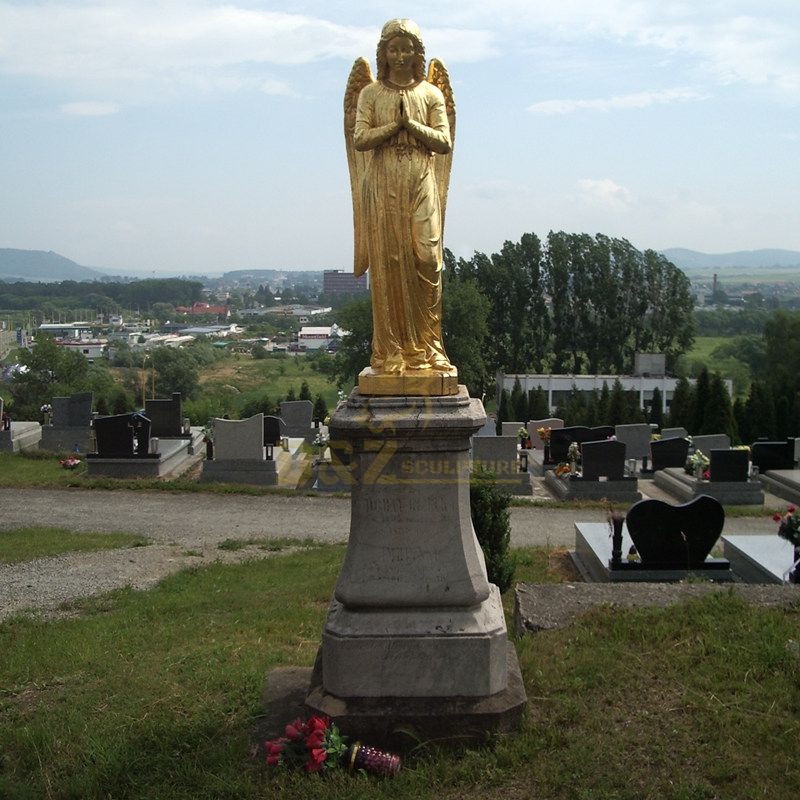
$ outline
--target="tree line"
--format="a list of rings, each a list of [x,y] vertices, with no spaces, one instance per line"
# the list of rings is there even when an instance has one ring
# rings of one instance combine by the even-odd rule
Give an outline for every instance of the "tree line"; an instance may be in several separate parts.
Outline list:
[[[0,282],[0,309],[11,311],[41,311],[89,308],[98,311],[117,311],[123,308],[138,308],[146,310],[156,303],[168,303],[172,305],[190,305],[202,297],[203,282],[176,278],[158,279],[154,278],[129,282],[88,282],[64,281],[52,283],[16,282]]]
[[[622,374],[632,369],[635,352],[665,352],[669,365],[692,345],[694,333],[690,282],[683,272],[654,250],[639,251],[626,240],[597,235],[550,232],[543,243],[534,233],[525,233],[518,242],[507,241],[498,253],[490,255],[476,251],[470,259],[458,258],[444,250],[443,334],[446,351],[472,395],[480,397],[493,381],[495,372],[516,373],[537,372]],[[372,325],[367,298],[345,307],[339,315],[340,326],[352,333],[344,342],[333,374],[340,381],[351,379],[368,363]]]

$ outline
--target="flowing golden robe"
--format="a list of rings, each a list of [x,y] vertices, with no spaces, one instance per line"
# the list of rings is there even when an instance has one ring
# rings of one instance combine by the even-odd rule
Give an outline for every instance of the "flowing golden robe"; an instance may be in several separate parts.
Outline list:
[[[364,87],[359,95],[353,139],[356,151],[372,150],[360,187],[365,226],[367,265],[370,269],[374,327],[371,367],[378,372],[403,374],[406,370],[450,370],[451,366],[444,351],[441,332],[442,250],[442,209],[432,160],[451,151],[450,129],[443,96],[439,89],[424,80],[403,89],[377,80]],[[398,118],[401,99],[406,109],[415,135],[404,129],[387,139],[387,132]]]

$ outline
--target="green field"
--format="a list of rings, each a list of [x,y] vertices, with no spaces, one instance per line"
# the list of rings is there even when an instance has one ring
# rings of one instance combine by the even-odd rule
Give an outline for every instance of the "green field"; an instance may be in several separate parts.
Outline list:
[[[453,753],[425,742],[407,759],[397,779],[386,782],[341,772],[315,776],[269,769],[252,755],[252,736],[262,710],[259,698],[266,672],[279,665],[312,665],[344,548],[318,547],[308,551],[235,565],[213,565],[175,574],[147,593],[126,590],[71,604],[72,618],[47,621],[19,618],[0,625],[0,797],[18,800],[151,800],[260,800],[267,797],[300,800],[434,799],[663,800],[747,800],[795,797],[800,787],[796,748],[800,719],[800,660],[797,655],[798,611],[753,608],[727,593],[665,609],[595,609],[565,628],[528,635],[516,642],[529,703],[521,731],[494,739],[491,746]],[[547,552],[537,548],[520,554],[527,563],[519,577],[543,581],[563,580]]]

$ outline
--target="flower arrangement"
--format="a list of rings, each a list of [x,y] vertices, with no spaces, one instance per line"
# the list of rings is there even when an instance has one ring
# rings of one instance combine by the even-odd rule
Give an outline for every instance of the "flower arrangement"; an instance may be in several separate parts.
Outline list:
[[[576,442],[571,442],[569,446],[567,451],[567,455],[568,459],[572,462],[579,462],[581,458],[581,454],[580,445]]]
[[[65,469],[72,470],[76,468],[81,462],[81,460],[73,456],[67,458],[59,461],[60,466]]]
[[[800,517],[796,506],[790,505],[784,515],[777,513],[773,514],[773,520],[779,523],[778,531],[778,535],[782,538],[788,541],[795,547],[800,547]]]
[[[538,435],[544,445],[548,445],[550,443],[551,433],[551,427],[540,427],[536,430]]]
[[[528,437],[528,432],[526,426],[522,426],[518,429],[517,436],[523,443]]]
[[[557,477],[562,477],[570,474],[571,470],[570,465],[566,462],[562,462],[554,467],[554,472]]]
[[[652,433],[650,437],[651,442],[654,441],[659,441],[662,439],[662,435],[658,433]]]
[[[323,434],[320,430],[313,441],[313,445],[321,450],[328,446],[329,441],[329,437]]]
[[[329,718],[316,715],[305,721],[299,718],[285,725],[284,736],[265,742],[266,764],[272,766],[303,767],[309,774],[346,766],[350,770],[362,769],[373,774],[394,777],[400,769],[400,757],[357,742],[349,746],[338,728]]]
[[[701,450],[697,450],[687,458],[685,465],[685,472],[688,474],[693,475],[698,473],[698,471],[704,476],[710,465],[710,459]]]

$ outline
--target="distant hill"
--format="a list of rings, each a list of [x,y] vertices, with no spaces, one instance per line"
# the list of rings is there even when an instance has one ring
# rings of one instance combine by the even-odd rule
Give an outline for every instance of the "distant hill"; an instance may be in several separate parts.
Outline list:
[[[765,249],[717,254],[709,254],[682,248],[671,248],[660,252],[681,269],[714,269],[737,268],[758,269],[781,268],[800,268],[800,252],[796,251],[777,249]]]
[[[90,281],[100,279],[103,274],[96,270],[80,265],[65,257],[53,252],[0,248],[0,280],[11,281],[54,282],[66,280]]]

